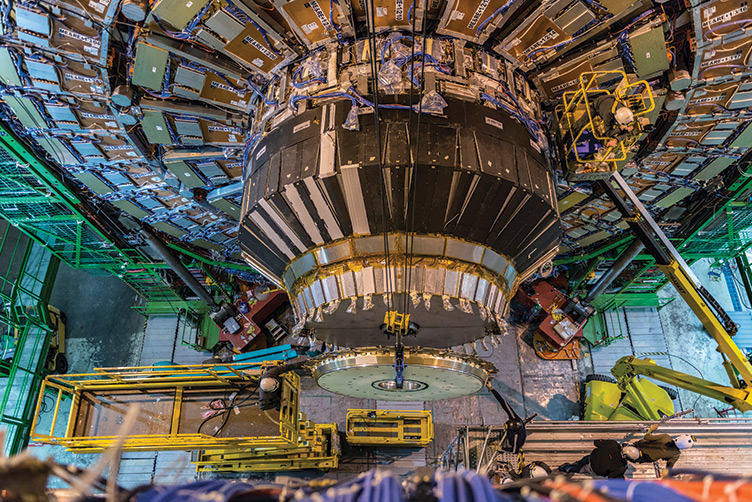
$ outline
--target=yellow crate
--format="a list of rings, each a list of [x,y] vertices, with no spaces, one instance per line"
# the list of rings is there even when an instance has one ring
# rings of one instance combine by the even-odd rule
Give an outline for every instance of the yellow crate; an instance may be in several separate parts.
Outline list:
[[[427,446],[433,439],[433,432],[432,415],[430,411],[353,409],[348,411],[346,419],[346,441],[351,445],[374,446]]]

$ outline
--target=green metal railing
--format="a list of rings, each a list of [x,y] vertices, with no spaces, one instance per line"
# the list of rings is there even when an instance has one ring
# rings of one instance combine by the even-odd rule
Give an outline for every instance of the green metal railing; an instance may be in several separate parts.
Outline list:
[[[0,124],[0,216],[47,249],[60,260],[75,268],[98,270],[120,277],[138,293],[148,300],[154,297],[176,302],[182,300],[176,290],[162,280],[157,266],[150,263],[144,264],[142,255],[135,250],[119,246],[104,234],[84,211],[81,201],[63,183],[58,180],[47,166],[36,158],[9,129]]]
[[[43,247],[3,221],[3,238],[0,244],[0,303],[0,326],[3,342],[4,356],[9,355],[5,350],[13,351],[12,356],[0,363],[0,427],[5,433],[5,441],[2,447],[5,455],[16,454],[25,447],[28,439],[37,394],[44,376],[50,340],[53,333],[50,322],[47,306],[60,260]]]

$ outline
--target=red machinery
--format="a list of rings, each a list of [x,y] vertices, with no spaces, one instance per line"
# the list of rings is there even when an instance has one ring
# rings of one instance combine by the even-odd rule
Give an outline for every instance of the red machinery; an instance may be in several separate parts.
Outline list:
[[[252,305],[247,295],[241,296],[235,303],[236,309],[243,301],[250,305],[247,313],[241,313],[234,318],[240,328],[231,333],[226,327],[220,328],[219,341],[227,341],[231,343],[234,349],[240,352],[244,352],[266,348],[267,344],[265,337],[259,336],[262,332],[260,327],[271,315],[276,309],[288,300],[287,294],[281,290],[270,293],[267,299],[255,301]]]
[[[514,298],[525,309],[533,315],[531,321],[541,320],[534,337],[534,348],[539,356],[546,359],[574,359],[579,357],[579,344],[575,341],[583,336],[582,328],[590,314],[591,309],[582,303],[576,298],[571,298],[554,287],[548,280],[538,279],[519,288]]]

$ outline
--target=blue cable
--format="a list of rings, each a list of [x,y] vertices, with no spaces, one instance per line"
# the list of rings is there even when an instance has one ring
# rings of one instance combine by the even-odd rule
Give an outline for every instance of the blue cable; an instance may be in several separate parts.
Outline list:
[[[631,49],[627,40],[628,32],[624,31],[620,33],[617,39],[620,46],[622,50],[622,54],[629,64],[632,69],[636,68],[635,67],[635,63],[631,56]]]
[[[201,20],[209,9],[213,4],[210,0],[206,5],[193,19],[188,25],[184,31],[191,33],[196,27]]]
[[[176,32],[166,29],[162,24],[160,19],[157,16],[153,15],[152,16],[154,20],[162,31],[170,37],[180,40],[189,41],[193,40],[192,36],[182,32]]]
[[[485,25],[489,22],[500,13],[505,13],[508,8],[513,4],[515,0],[509,0],[508,2],[495,11],[492,15],[487,18],[480,24],[476,30],[476,35],[480,33]]]
[[[325,77],[321,76],[315,77],[306,81],[297,82],[297,78],[302,75],[303,65],[299,65],[293,73],[292,79],[292,83],[293,87],[300,89],[312,83],[317,82],[325,84],[327,81]]]
[[[414,39],[409,36],[401,35],[397,37],[390,36],[386,41],[382,47],[381,52],[381,61],[382,65],[385,64],[385,54],[388,49],[394,42],[404,40],[409,40],[414,43]]]
[[[412,1],[408,11],[407,18],[409,24],[412,24],[412,13],[414,6],[414,1]],[[382,59],[383,61],[383,56]]]
[[[339,42],[342,43],[343,36],[339,27],[334,21],[333,17],[334,9],[334,3],[339,3],[334,0],[330,0],[330,22],[331,26],[336,30],[337,36]]]
[[[748,24],[752,23],[752,20],[748,19],[743,20],[739,20],[733,21],[719,25],[708,30],[708,32],[703,35],[703,38],[707,38],[707,35],[714,33],[716,30],[724,28],[741,24]]]

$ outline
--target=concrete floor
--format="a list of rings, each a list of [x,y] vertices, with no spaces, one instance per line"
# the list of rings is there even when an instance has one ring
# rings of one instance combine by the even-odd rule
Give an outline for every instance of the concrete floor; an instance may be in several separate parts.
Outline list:
[[[137,365],[142,359],[141,348],[144,344],[144,319],[130,308],[134,294],[116,279],[96,277],[62,267],[51,303],[67,311],[70,335],[69,354],[73,371],[86,371],[96,366]],[[500,369],[493,379],[494,386],[523,417],[537,414],[536,420],[575,420],[579,418],[582,377],[593,370],[590,352],[585,347],[580,361],[548,361],[537,358],[527,341],[532,336],[528,326],[516,326],[503,336],[501,345],[478,353]],[[386,462],[393,471],[408,472],[420,465],[431,465],[455,436],[458,426],[464,424],[502,424],[507,418],[489,393],[484,391],[458,399],[405,405],[431,410],[434,418],[435,438],[434,443],[424,450],[354,449],[348,452],[355,457],[330,476],[345,476]],[[696,365],[704,377],[725,384],[727,380],[714,344],[690,309],[670,286],[661,291],[661,296],[678,298],[659,312],[668,351]],[[303,378],[301,408],[314,422],[336,422],[343,431],[346,411],[352,408],[384,408],[385,403],[349,398],[329,393],[319,388],[311,378]],[[703,261],[693,267],[699,278],[725,308],[732,308],[725,282],[711,282],[707,273],[710,264]],[[720,403],[682,391],[680,397],[683,409],[695,407],[697,417],[717,417],[714,407],[722,408]],[[174,468],[165,467],[168,455],[160,462],[163,454],[143,453],[133,458],[134,465],[144,464],[152,479],[160,472],[175,472]],[[78,456],[57,451],[60,460],[85,464],[91,462],[91,456]],[[184,454],[172,453],[185,475],[190,477],[190,467]],[[677,357],[671,359],[674,368],[692,374],[699,373]],[[39,457],[52,453],[47,447],[32,448]],[[314,471],[304,475],[318,478],[322,473]],[[195,361],[179,360],[185,355],[172,359],[178,363]],[[190,359],[206,357],[195,353]],[[174,354],[179,342],[171,348]]]
[[[669,284],[660,291],[660,296],[669,298],[674,297],[678,299],[660,310],[661,325],[674,369],[724,385],[729,385],[728,377],[722,365],[722,357],[716,349],[717,345],[704,328],[699,320],[684,302],[673,287]],[[730,295],[725,281],[712,281],[708,274],[712,260],[700,260],[691,267],[700,281],[726,311],[732,311],[733,307]],[[679,388],[679,398],[684,409],[695,409],[694,417],[715,418],[719,416],[716,410],[728,409],[727,405],[717,401]],[[752,416],[752,412],[742,413],[732,411],[732,416]],[[742,298],[742,303],[750,304],[748,298]]]
[[[67,314],[66,331],[67,345],[66,356],[69,362],[70,373],[86,372],[96,367],[108,367],[137,365],[141,354],[146,318],[131,308],[136,298],[136,293],[117,277],[93,275],[84,271],[70,268],[65,263],[61,263],[50,301],[51,304]]]

